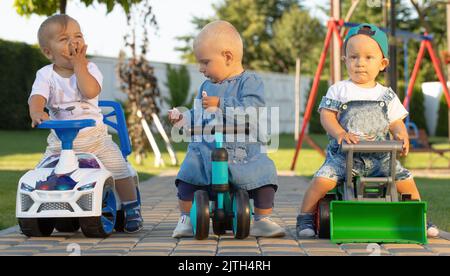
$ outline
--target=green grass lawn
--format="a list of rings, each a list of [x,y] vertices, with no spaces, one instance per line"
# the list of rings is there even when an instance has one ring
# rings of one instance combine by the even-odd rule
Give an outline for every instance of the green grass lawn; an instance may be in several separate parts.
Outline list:
[[[40,159],[45,149],[48,131],[42,130],[33,130],[31,131],[0,131],[0,173],[0,230],[16,224],[15,213],[15,204],[17,183],[20,177],[28,170],[34,167]],[[450,211],[450,204],[446,197],[450,192],[450,179],[415,178],[424,200],[428,201],[429,208],[428,215],[440,228],[450,232],[450,220],[448,215]],[[296,144],[292,135],[281,135],[279,141],[279,149],[268,154],[274,161],[278,171],[288,171],[290,167]],[[323,162],[324,158],[305,143],[298,159],[295,173],[310,178]],[[138,172],[141,182],[167,169],[176,169],[180,167],[167,165],[163,168],[154,168],[154,161],[153,154],[149,153],[143,165],[136,165],[132,156],[129,159]],[[409,168],[426,167],[428,163],[428,154],[411,153],[403,162]],[[183,143],[173,145],[180,163],[184,158],[187,145]],[[323,135],[310,135],[321,147],[325,147],[328,139]],[[440,166],[444,167],[448,165],[448,160],[441,158],[433,162],[433,166]],[[169,158],[161,141],[159,141],[165,163],[169,164]],[[435,142],[446,143],[446,138],[433,138]]]
[[[428,219],[435,223],[440,228],[445,231],[450,232],[450,203],[447,197],[450,195],[450,179],[442,179],[420,178],[415,178],[418,188],[421,194],[422,200],[426,201],[428,205]]]

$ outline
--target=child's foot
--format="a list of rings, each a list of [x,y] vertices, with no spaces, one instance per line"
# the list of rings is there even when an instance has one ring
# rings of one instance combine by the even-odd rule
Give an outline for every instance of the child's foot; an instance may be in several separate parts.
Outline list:
[[[136,201],[125,204],[122,204],[122,209],[124,212],[124,223],[125,221],[124,231],[127,233],[136,233],[142,230],[143,228],[143,220],[141,214],[141,209],[140,204]]]
[[[265,217],[263,218],[254,222],[252,227],[250,233],[251,236],[260,237],[283,237],[285,234],[285,230],[271,219],[270,217]]]
[[[430,238],[437,238],[439,235],[439,231],[436,225],[435,226],[432,222],[428,222],[427,225],[427,237]]]
[[[187,237],[191,237],[193,236],[192,227],[190,220],[190,217],[186,215],[182,215],[179,219],[178,223],[176,227],[173,232],[172,237],[173,238]]]
[[[314,215],[312,214],[301,214],[297,216],[297,223],[296,227],[297,237],[300,239],[304,239],[313,238],[316,236],[314,224]]]

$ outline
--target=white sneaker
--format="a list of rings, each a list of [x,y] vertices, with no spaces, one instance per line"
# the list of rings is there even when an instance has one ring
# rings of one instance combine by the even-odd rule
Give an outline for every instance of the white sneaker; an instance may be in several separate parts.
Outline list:
[[[439,231],[436,225],[435,225],[430,222],[428,222],[427,225],[427,237],[430,238],[437,238],[439,235]]]
[[[297,235],[299,239],[310,239],[315,237],[316,235],[315,231],[312,229],[304,229],[302,230],[297,232]]]
[[[315,238],[316,234],[314,228],[315,228],[314,223],[314,215],[312,214],[299,214],[297,217],[297,221],[296,228],[297,238],[302,239],[308,239]]]
[[[179,219],[178,223],[176,227],[173,232],[172,237],[173,238],[188,237],[192,237],[193,235],[191,222],[190,221],[190,217],[185,215],[182,215]]]
[[[270,217],[266,217],[258,221],[254,221],[250,233],[251,236],[260,237],[281,237],[285,236],[285,230],[279,225],[273,221],[272,221]]]

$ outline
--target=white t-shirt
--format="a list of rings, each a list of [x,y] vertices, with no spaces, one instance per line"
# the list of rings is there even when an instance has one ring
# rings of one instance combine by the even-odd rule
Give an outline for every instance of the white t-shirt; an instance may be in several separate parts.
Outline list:
[[[65,78],[61,76],[53,70],[53,64],[50,64],[37,71],[36,78],[31,90],[30,98],[34,95],[41,95],[47,100],[46,105],[49,111],[50,119],[55,120],[67,120],[90,119],[95,119],[97,127],[103,124],[103,116],[98,105],[98,96],[92,99],[84,98],[78,88],[75,73],[69,78]],[[89,73],[96,79],[102,89],[103,77],[97,66],[90,61],[87,66]]]
[[[375,101],[380,100],[389,88],[377,83],[375,87],[371,88],[363,88],[358,86],[349,80],[345,80],[336,83],[329,88],[326,95],[327,98],[345,103],[351,101]],[[391,123],[399,119],[404,119],[408,115],[408,111],[404,107],[396,95],[388,105],[388,118],[390,123]]]

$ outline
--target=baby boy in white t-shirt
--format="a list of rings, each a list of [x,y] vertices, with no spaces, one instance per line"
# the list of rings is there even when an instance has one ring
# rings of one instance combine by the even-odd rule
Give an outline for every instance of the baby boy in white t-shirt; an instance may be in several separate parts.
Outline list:
[[[383,86],[376,82],[376,78],[381,71],[385,70],[389,63],[388,54],[388,40],[385,33],[372,24],[362,24],[349,30],[344,43],[344,59],[350,79],[339,82],[330,87],[326,95],[321,102],[319,108],[321,123],[329,136],[330,140],[327,150],[327,156],[325,162],[316,173],[303,199],[300,213],[297,219],[297,234],[299,238],[309,238],[315,236],[315,222],[314,215],[316,211],[318,202],[322,198],[340,182],[344,181],[346,170],[345,166],[346,162],[345,155],[340,149],[339,145],[344,141],[350,144],[356,144],[360,141],[381,141],[389,139],[389,135],[403,142],[403,155],[407,155],[409,148],[409,137],[403,120],[408,114],[395,93],[389,88]],[[353,170],[363,176],[388,176],[390,159],[388,154],[360,154],[355,160]],[[395,178],[397,190],[401,194],[409,194],[412,200],[420,200],[420,195],[411,173],[397,161]],[[437,236],[438,232],[437,228],[429,222],[428,231],[428,236]]]
[[[98,97],[102,88],[102,75],[96,65],[86,59],[86,52],[87,48],[78,22],[69,16],[60,14],[49,17],[41,25],[38,32],[39,43],[42,53],[53,63],[40,69],[37,73],[28,102],[30,116],[34,127],[46,120],[68,120],[91,119],[96,120],[96,126],[81,130],[74,142],[74,150],[78,152],[89,152],[95,154],[112,174],[115,181],[115,187],[122,202],[125,216],[125,231],[131,233],[140,231],[143,227],[143,222],[136,192],[134,181],[126,161],[123,157],[118,146],[112,140],[111,136],[107,132],[107,127],[103,123],[103,117],[98,104]],[[48,146],[43,158],[59,153],[61,149],[61,143],[57,137],[52,131],[47,140]],[[45,106],[49,111],[49,116],[44,110]]]

